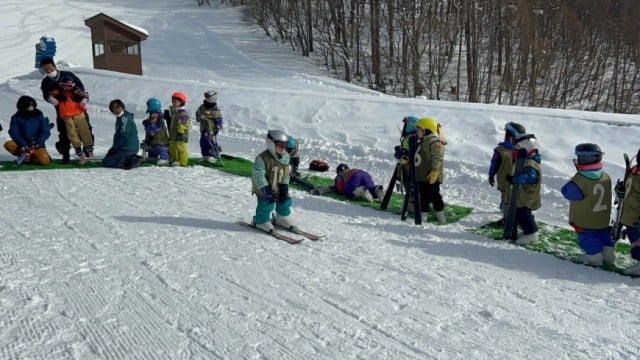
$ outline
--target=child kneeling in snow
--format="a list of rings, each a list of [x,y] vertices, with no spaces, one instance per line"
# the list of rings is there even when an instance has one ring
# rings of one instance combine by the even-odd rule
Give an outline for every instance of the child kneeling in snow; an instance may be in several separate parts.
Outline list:
[[[139,148],[139,140],[138,133],[134,119],[134,115],[126,111],[124,103],[118,99],[110,101],[109,107],[110,111],[116,116],[115,131],[113,138],[113,144],[105,156],[102,162],[102,167],[113,168],[121,168],[127,170],[140,166],[143,160],[142,157],[137,155]]]
[[[384,195],[383,187],[380,185],[375,185],[369,173],[360,169],[350,169],[347,164],[341,163],[336,169],[337,176],[334,179],[334,187],[337,192],[346,196],[347,199],[360,198],[370,202],[374,202],[374,199],[381,200]]]

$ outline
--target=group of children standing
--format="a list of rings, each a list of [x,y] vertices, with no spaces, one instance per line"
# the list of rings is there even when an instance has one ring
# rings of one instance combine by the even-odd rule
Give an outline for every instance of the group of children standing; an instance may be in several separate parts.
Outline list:
[[[191,126],[191,117],[186,108],[187,97],[184,92],[179,91],[173,93],[171,97],[171,104],[168,109],[162,110],[161,101],[155,97],[148,99],[146,104],[148,117],[142,122],[145,132],[145,138],[142,144],[144,154],[158,165],[187,166],[189,159],[188,143]],[[221,149],[217,142],[217,134],[222,129],[223,121],[221,112],[217,105],[217,91],[210,90],[204,93],[204,98],[203,102],[196,111],[196,121],[200,123],[200,144],[203,161],[216,162],[220,155]],[[116,127],[116,135],[114,135],[114,145],[119,132],[119,126],[128,123],[120,120],[123,115],[111,106],[120,106],[122,102],[114,103],[115,99],[110,105],[110,110],[117,116]],[[122,133],[122,138],[129,138],[132,143],[134,135]],[[134,136],[137,140],[137,130]],[[127,155],[129,158],[136,155]]]
[[[573,161],[577,172],[561,189],[561,193],[569,202],[569,223],[575,230],[580,248],[585,252],[582,259],[585,264],[595,266],[610,265],[615,263],[615,244],[610,225],[613,202],[611,178],[603,168],[602,159],[604,153],[596,143],[580,143],[575,146],[574,152],[576,157]],[[504,217],[511,201],[517,201],[515,220],[524,232],[516,241],[518,245],[532,244],[538,241],[538,229],[533,212],[541,207],[541,188],[542,172],[540,164],[541,160],[535,141],[535,135],[526,133],[524,125],[509,121],[505,126],[504,140],[495,147],[490,165],[488,182],[492,186],[496,185],[501,194],[500,207]],[[626,227],[626,234],[631,244],[631,257],[639,262],[623,270],[626,274],[640,276],[640,170],[637,164],[630,169],[623,186],[616,186],[615,191],[619,201],[623,201],[621,222]],[[526,149],[527,155],[524,167],[520,172],[514,173],[515,155],[519,149]],[[515,185],[521,186],[517,199],[510,199],[511,189]],[[640,149],[635,159],[640,161]]]

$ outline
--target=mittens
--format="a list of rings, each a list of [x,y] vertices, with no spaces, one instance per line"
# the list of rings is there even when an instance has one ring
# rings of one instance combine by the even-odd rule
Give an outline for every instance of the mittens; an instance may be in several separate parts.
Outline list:
[[[270,186],[268,185],[260,189],[261,192],[265,200],[270,203],[274,203],[275,202],[275,198],[272,191]]]
[[[427,179],[429,184],[433,184],[437,181],[440,174],[440,172],[436,170],[432,170],[428,175]]]

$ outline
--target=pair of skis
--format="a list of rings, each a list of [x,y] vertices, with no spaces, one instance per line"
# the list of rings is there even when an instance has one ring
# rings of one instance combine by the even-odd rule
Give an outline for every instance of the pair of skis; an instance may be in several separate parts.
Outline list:
[[[622,213],[624,202],[624,196],[620,198],[616,197],[615,203],[616,205],[616,211],[615,216],[611,225],[611,234],[614,241],[618,241],[620,239],[625,237],[623,230],[623,225],[621,221],[622,217]],[[623,155],[625,163],[625,172],[623,180],[618,179],[615,188],[621,188],[625,190],[625,197],[626,195],[626,184],[631,171],[631,160],[628,155],[629,154],[624,153]]]
[[[381,201],[380,209],[385,210],[387,209],[393,192],[397,182],[399,182],[400,189],[404,189],[404,195],[403,204],[401,212],[401,220],[406,221],[409,211],[409,206],[413,200],[414,223],[417,225],[422,225],[422,217],[420,205],[420,195],[415,174],[415,165],[414,160],[417,149],[417,137],[414,135],[408,135],[409,153],[409,168],[406,175],[405,170],[402,164],[398,163],[395,169],[385,193]]]
[[[306,238],[310,240],[315,241],[319,240],[325,236],[321,235],[314,234],[297,228],[290,229],[274,224],[274,227],[283,230],[283,231],[277,231],[267,232],[258,228],[254,225],[245,221],[237,221],[236,224],[251,228],[264,234],[269,235],[279,240],[282,240],[290,244],[297,244],[301,242]],[[302,238],[295,237],[283,232],[286,231],[295,234],[303,236]]]
[[[505,222],[503,232],[503,239],[508,240],[517,240],[517,227],[515,218],[517,206],[517,199],[522,185],[512,184],[508,210],[505,216]],[[522,172],[524,168],[527,155],[527,149],[519,149],[517,153],[517,157],[513,174],[518,174]]]

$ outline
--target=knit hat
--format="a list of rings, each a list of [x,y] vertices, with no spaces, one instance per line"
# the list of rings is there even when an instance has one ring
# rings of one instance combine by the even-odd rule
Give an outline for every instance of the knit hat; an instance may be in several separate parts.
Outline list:
[[[18,100],[16,106],[18,111],[27,111],[30,106],[34,106],[34,110],[37,106],[36,102],[33,98],[29,96],[23,95]]]

